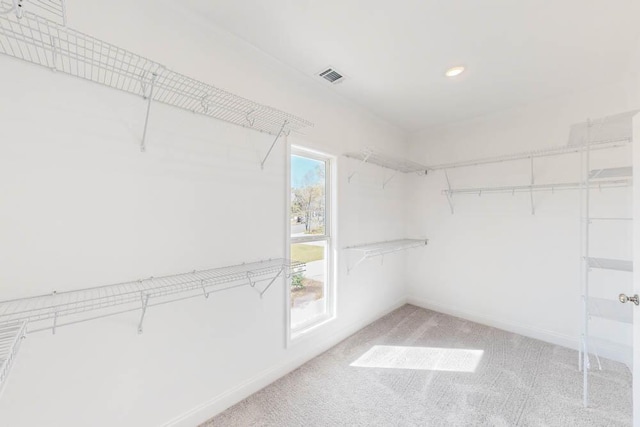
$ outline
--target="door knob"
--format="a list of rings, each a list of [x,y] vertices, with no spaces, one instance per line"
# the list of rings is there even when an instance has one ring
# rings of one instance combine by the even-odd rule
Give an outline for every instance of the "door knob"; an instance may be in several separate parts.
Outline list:
[[[625,303],[628,301],[632,302],[636,305],[640,305],[640,299],[638,295],[637,294],[633,296],[630,297],[624,294],[620,294],[619,296],[619,300],[621,303]]]

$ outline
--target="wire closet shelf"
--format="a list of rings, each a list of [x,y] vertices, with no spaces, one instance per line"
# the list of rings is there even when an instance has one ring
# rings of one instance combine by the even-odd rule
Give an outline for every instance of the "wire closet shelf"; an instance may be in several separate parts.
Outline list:
[[[626,146],[632,141],[632,119],[640,110],[631,111],[588,121],[572,125],[567,145],[556,147],[551,147],[528,151],[469,160],[457,162],[428,165],[427,170],[443,170],[488,164],[531,159],[583,152],[587,145],[591,151]]]
[[[348,272],[352,270],[365,260],[373,257],[382,256],[393,253],[426,246],[428,243],[428,239],[399,239],[395,240],[392,240],[345,247],[345,250],[356,252],[359,254],[359,260],[352,266],[347,268]]]
[[[0,302],[0,329],[11,325],[27,323],[29,333],[45,330],[55,331],[58,327],[132,311],[141,310],[142,314],[137,330],[142,333],[142,322],[147,307],[153,306],[195,297],[207,297],[212,293],[242,286],[251,286],[262,296],[277,279],[283,275],[289,277],[294,273],[304,270],[306,264],[284,259],[275,259],[160,277],[153,277],[136,281],[64,292],[60,292]],[[255,285],[260,282],[268,282],[261,290]]]
[[[583,188],[585,184],[580,182],[572,182],[570,183],[556,183],[536,184],[513,186],[491,187],[458,188],[454,189],[446,189],[441,192],[446,195],[467,194],[474,194],[481,195],[484,193],[512,193],[546,191],[551,191],[578,190]],[[600,189],[626,187],[632,185],[632,181],[631,176],[627,177],[611,177],[602,175],[600,180],[590,182],[590,187],[594,189]],[[591,171],[594,173],[601,171],[605,174],[607,170]],[[614,179],[605,179],[607,178],[616,178]],[[617,169],[624,169],[622,168],[614,168]]]
[[[0,397],[3,390],[10,371],[19,349],[21,342],[26,333],[26,322],[10,322],[0,325]]]
[[[381,167],[394,171],[393,175],[383,181],[383,189],[389,183],[398,172],[403,173],[414,173],[426,175],[428,171],[428,166],[408,160],[385,154],[373,148],[367,148],[360,151],[344,153],[344,156],[350,158],[360,161],[359,167],[354,170],[348,177],[348,182],[351,182],[352,178],[359,172],[361,167],[366,163],[372,164]]]
[[[0,14],[0,53],[32,63],[142,97],[150,102],[152,100],[265,133],[279,137],[312,125],[312,123],[299,117],[247,99],[171,70],[156,62],[104,41],[72,29],[33,13],[24,10],[20,19],[13,13]]]
[[[381,153],[381,152],[372,148],[368,148],[361,151],[355,152],[350,152],[343,154],[347,157],[359,160],[364,163],[370,163],[382,167],[403,173],[426,173],[428,167],[422,164],[408,160],[399,158]]]
[[[525,192],[530,194],[531,213],[535,215],[534,193],[548,191],[582,190],[586,186],[592,189],[601,189],[627,187],[632,185],[632,168],[625,167],[591,170],[587,181],[550,183],[536,183],[534,172],[534,158],[554,156],[577,153],[582,155],[587,150],[591,151],[616,148],[628,146],[633,138],[633,130],[632,125],[633,117],[639,112],[635,110],[591,121],[576,124],[572,126],[568,144],[562,147],[557,147],[521,153],[500,156],[432,166],[428,169],[444,171],[447,187],[441,193],[447,197],[452,215],[454,212],[453,195],[471,194],[480,195],[490,193],[508,193],[513,194]],[[528,160],[530,169],[529,184],[500,186],[457,188],[452,186],[447,171],[450,169],[511,161]]]
[[[633,309],[631,305],[620,306],[624,294],[619,294],[617,300],[613,296],[622,290],[617,278],[611,277],[604,283],[595,282],[596,292],[592,292],[591,271],[595,269],[604,270],[601,274],[604,278],[606,271],[633,272],[633,262],[629,260],[603,257],[595,257],[591,255],[594,248],[591,233],[592,220],[602,220],[612,223],[618,221],[627,221],[631,219],[623,216],[591,217],[592,205],[591,191],[603,182],[627,181],[627,185],[632,186],[633,168],[628,166],[599,169],[591,169],[591,156],[594,146],[591,142],[618,136],[626,136],[631,143],[633,134],[632,120],[638,111],[632,111],[600,120],[595,123],[590,121],[572,126],[569,146],[581,147],[582,188],[580,203],[581,231],[581,245],[580,253],[582,260],[581,285],[582,289],[583,321],[578,364],[583,373],[583,406],[589,406],[589,372],[592,368],[593,357],[597,363],[597,369],[602,369],[600,355],[614,357],[630,365],[632,363],[633,347],[627,339],[622,339],[610,328],[617,323],[621,329],[623,324],[631,324],[633,317]],[[603,336],[602,323],[597,322],[598,319],[606,319],[607,335]],[[600,325],[591,326],[592,320]]]
[[[629,260],[613,259],[608,258],[604,258],[588,257],[587,262],[589,268],[622,271],[629,272],[633,272],[633,262]]]

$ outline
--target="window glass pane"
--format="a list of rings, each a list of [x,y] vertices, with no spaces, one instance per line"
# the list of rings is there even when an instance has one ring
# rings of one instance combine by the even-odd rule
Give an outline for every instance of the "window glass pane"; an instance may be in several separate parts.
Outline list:
[[[292,155],[291,160],[291,208],[290,212],[291,226],[291,236],[320,235],[325,234],[326,184],[325,180],[326,172],[326,162],[306,157]]]
[[[293,330],[311,322],[327,313],[326,273],[327,269],[326,258],[326,241],[311,242],[291,244],[291,256],[292,260],[306,263],[306,271],[293,275],[291,283],[291,326]]]

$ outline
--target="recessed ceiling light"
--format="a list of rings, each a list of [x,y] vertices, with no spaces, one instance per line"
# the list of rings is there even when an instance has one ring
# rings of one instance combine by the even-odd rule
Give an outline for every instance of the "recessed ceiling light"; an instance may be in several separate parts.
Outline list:
[[[465,69],[465,67],[463,66],[456,66],[448,69],[445,74],[448,77],[455,77],[461,74]]]

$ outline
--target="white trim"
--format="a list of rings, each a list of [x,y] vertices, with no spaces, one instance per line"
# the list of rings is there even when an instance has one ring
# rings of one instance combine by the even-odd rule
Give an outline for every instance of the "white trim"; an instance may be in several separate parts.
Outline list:
[[[190,427],[201,424],[211,418],[289,373],[310,360],[328,350],[346,338],[370,324],[406,304],[406,299],[402,298],[385,309],[361,321],[354,322],[338,329],[327,338],[321,342],[309,347],[309,349],[294,359],[285,362],[263,371],[251,378],[180,415],[163,424],[164,427]]]
[[[316,319],[312,322],[307,325],[303,325],[296,330],[292,330],[291,337],[292,335],[290,346],[296,346],[303,342],[315,336],[322,331],[324,326],[338,319],[336,315],[326,315]]]
[[[320,327],[336,319],[337,317],[335,310],[335,296],[330,295],[336,291],[327,287],[327,291],[326,312],[323,314],[297,325],[296,328],[291,328],[290,322],[286,325],[288,333],[287,347],[289,347],[301,338],[311,332],[316,330]],[[290,320],[290,306],[288,305],[288,311]],[[329,277],[330,270],[327,273],[327,277]]]
[[[435,311],[457,317],[477,323],[493,327],[561,346],[572,349],[577,350],[580,342],[579,337],[575,337],[536,327],[504,320],[479,313],[459,309],[450,305],[444,304],[421,298],[410,296],[407,299],[407,303],[423,308]]]
[[[478,313],[459,309],[450,305],[440,303],[421,298],[411,296],[407,298],[407,303],[423,308],[450,315],[484,325],[493,327],[567,348],[578,351],[580,348],[580,339],[578,336],[574,337],[553,331],[519,323],[504,320]],[[620,346],[615,343],[602,341],[598,345],[597,351],[599,356],[623,363],[629,366],[630,362],[628,354],[620,351]]]
[[[335,226],[337,216],[334,208],[336,204],[337,160],[336,156],[295,144],[288,144],[287,175],[287,208],[286,221],[290,219],[289,215],[291,203],[291,157],[295,155],[316,160],[325,164],[325,211],[324,222],[325,227],[324,234],[292,238],[290,234],[290,223],[286,226],[287,235],[286,240],[288,257],[290,257],[290,248],[292,244],[302,243],[314,241],[326,241],[325,253],[326,303],[326,314],[300,325],[296,329],[291,328],[291,304],[289,291],[290,287],[287,287],[286,309],[287,313],[286,334],[286,345],[288,349],[293,342],[322,326],[337,318],[336,301],[337,297],[336,276],[335,242],[336,230]]]
[[[290,238],[291,242],[291,244],[297,244],[311,242],[319,242],[323,241],[327,242],[330,240],[330,236],[329,236],[325,234],[320,235],[320,234],[316,235],[310,234],[311,235],[301,236],[297,236],[293,238]]]
[[[480,314],[457,309],[451,306],[432,302],[425,299],[414,297],[400,299],[390,306],[365,320],[352,323],[341,328],[320,343],[315,342],[309,349],[296,358],[270,368],[263,371],[233,388],[222,393],[165,423],[164,427],[190,427],[204,422],[263,388],[334,346],[349,336],[384,316],[406,304],[410,304],[423,308],[436,311],[500,329],[559,345],[568,348],[577,349],[579,342],[578,338],[561,334],[551,331],[502,320]]]

